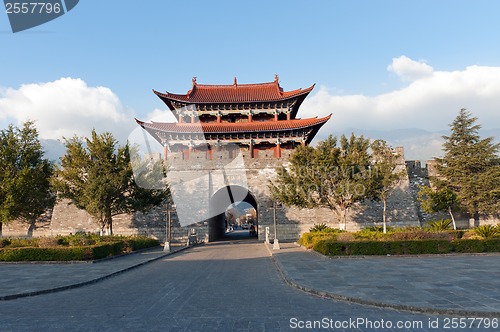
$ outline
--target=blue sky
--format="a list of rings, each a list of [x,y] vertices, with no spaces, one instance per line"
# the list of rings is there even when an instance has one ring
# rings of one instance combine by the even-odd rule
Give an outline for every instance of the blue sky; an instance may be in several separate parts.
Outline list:
[[[500,2],[495,1],[202,1],[180,1],[82,0],[73,10],[58,19],[24,32],[12,34],[6,13],[0,12],[0,124],[2,128],[8,123],[18,124],[27,118],[36,119],[43,138],[69,137],[73,134],[88,135],[92,127],[110,131],[121,138],[135,127],[133,117],[147,120],[167,109],[151,90],[185,93],[190,87],[193,75],[203,84],[231,84],[235,75],[240,83],[270,82],[279,73],[282,87],[286,90],[318,84],[298,114],[302,117],[333,114],[332,119],[319,134],[319,138],[352,130],[369,131],[395,131],[416,128],[426,131],[424,136],[399,138],[390,143],[403,145],[412,158],[426,158],[436,153],[441,138],[435,133],[445,130],[462,106],[470,109],[487,130],[500,128],[500,80]]]

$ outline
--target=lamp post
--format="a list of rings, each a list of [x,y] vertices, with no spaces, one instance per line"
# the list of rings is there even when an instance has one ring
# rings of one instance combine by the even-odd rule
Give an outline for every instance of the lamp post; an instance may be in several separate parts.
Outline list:
[[[173,207],[170,202],[167,202],[166,207],[166,238],[164,247],[164,251],[170,252],[171,250],[171,208]]]
[[[276,202],[277,201],[273,200],[273,210],[274,228],[274,234],[273,249],[275,250],[279,250],[280,248],[279,242],[277,236],[277,230],[276,211]]]

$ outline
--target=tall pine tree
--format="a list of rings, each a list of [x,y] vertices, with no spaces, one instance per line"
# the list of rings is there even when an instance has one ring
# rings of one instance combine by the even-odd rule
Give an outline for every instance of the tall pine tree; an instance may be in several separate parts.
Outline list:
[[[443,145],[445,154],[443,158],[437,158],[437,169],[439,177],[434,180],[438,189],[445,187],[449,188],[456,194],[462,208],[478,221],[480,214],[493,213],[492,209],[498,204],[499,181],[497,175],[499,175],[499,159],[497,155],[499,148],[499,144],[493,144],[493,137],[482,139],[479,134],[480,125],[476,123],[477,118],[472,116],[466,109],[461,109],[451,126],[451,135],[442,137],[446,140]]]

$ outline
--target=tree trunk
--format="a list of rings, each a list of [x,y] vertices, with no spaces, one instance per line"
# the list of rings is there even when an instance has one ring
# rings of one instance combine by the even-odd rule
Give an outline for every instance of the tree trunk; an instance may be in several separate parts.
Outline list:
[[[450,215],[452,222],[454,231],[455,230],[458,228],[456,228],[456,224],[451,208],[451,206],[448,206],[448,211]]]
[[[340,212],[340,222],[339,226],[340,230],[346,230],[346,221],[347,209],[343,208],[342,209]]]
[[[107,227],[108,231],[108,235],[113,235],[112,222],[112,218],[111,213],[107,213],[105,217],[105,223],[104,223]]]
[[[33,231],[34,231],[36,227],[35,226],[36,220],[30,220],[29,223],[28,232],[27,230],[27,235],[29,238],[33,237]]]
[[[0,239],[3,235],[2,233],[3,229],[3,224],[4,223],[0,222]]]
[[[383,202],[383,233],[385,234],[387,233],[386,218],[387,202],[387,201],[384,197]]]
[[[100,224],[101,227],[100,232],[100,236],[102,236],[106,235],[106,226],[107,226],[104,220],[102,220]]]

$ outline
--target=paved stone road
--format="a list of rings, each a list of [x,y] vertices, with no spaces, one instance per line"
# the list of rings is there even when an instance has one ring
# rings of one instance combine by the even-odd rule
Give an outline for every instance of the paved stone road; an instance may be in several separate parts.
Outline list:
[[[439,330],[429,328],[429,320],[433,322],[438,318],[442,327],[445,318],[419,315],[340,302],[313,296],[290,287],[280,278],[265,246],[261,243],[247,241],[239,244],[218,243],[192,248],[95,284],[57,293],[0,302],[0,326],[3,331],[287,331],[313,320],[322,320],[333,328],[337,324],[350,324],[349,320],[365,319],[362,325],[344,325],[345,330],[371,330],[370,325],[393,324],[393,331],[403,331],[395,326],[399,320],[408,324],[422,324],[422,327],[405,329],[410,331]],[[317,328],[311,330],[329,330]]]
[[[284,243],[280,251],[273,251],[273,255],[289,280],[303,288],[338,295],[346,298],[359,299],[361,303],[376,303],[381,306],[386,305],[398,308],[410,307],[428,313],[452,313],[470,317],[496,317],[500,320],[500,254],[476,255],[445,255],[399,256],[387,257],[383,256],[326,257],[312,251],[308,251],[291,243]]]

